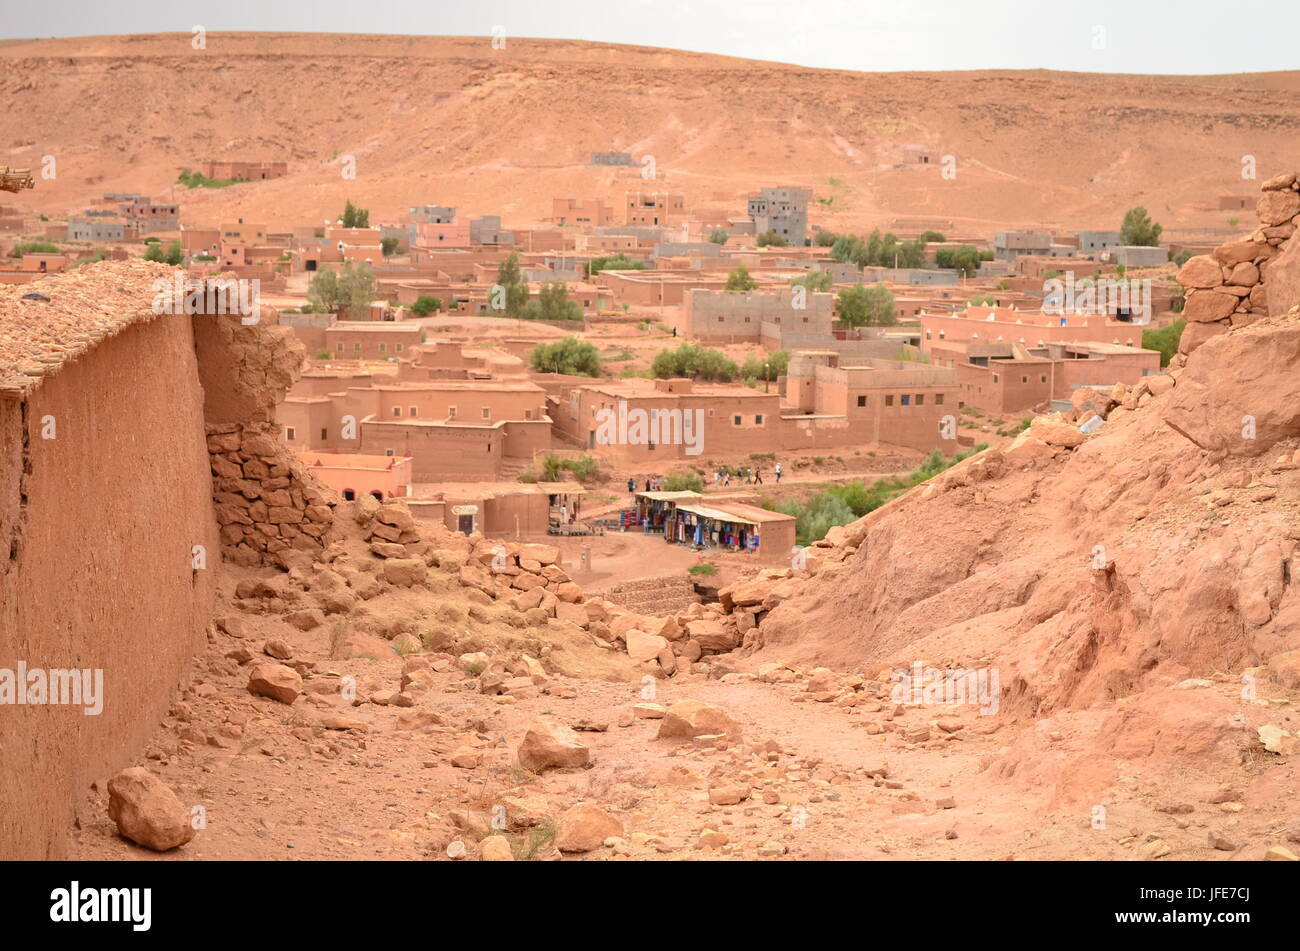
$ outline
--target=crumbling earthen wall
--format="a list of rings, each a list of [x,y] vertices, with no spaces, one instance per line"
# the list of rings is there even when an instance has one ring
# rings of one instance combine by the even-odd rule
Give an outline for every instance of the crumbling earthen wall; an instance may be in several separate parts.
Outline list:
[[[102,670],[102,713],[86,716],[83,706],[4,703],[0,712],[0,858],[57,858],[72,827],[73,805],[92,781],[104,780],[137,753],[166,710],[192,656],[201,646],[214,595],[218,541],[204,439],[202,400],[189,318],[164,317],[134,324],[46,378],[25,400],[0,398],[0,668]],[[47,293],[56,300],[61,290],[53,284]]]
[[[273,423],[274,408],[297,379],[304,349],[291,332],[266,314],[253,325],[227,316],[198,315],[193,318],[200,377],[203,384],[207,439],[223,556],[239,565],[284,564],[280,553],[290,550],[319,552],[332,520],[333,493],[319,483],[284,444],[279,427]]]

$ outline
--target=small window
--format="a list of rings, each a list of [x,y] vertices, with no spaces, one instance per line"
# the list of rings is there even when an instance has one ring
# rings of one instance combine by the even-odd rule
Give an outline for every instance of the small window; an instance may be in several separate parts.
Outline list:
[[[325,441],[328,437],[328,432],[327,428],[322,428],[320,432],[321,432],[320,439]]]
[[[529,420],[533,419],[533,411],[530,409],[525,409],[525,420]]]
[[[737,415],[733,417],[733,424],[736,426],[740,426],[742,423],[742,416]]]
[[[408,406],[408,414],[411,418],[417,416],[417,406]]]
[[[915,400],[917,406],[924,405],[924,401],[925,397],[924,394],[917,394]]]
[[[401,412],[400,406],[393,406],[393,416],[400,418]]]
[[[355,342],[354,345],[354,352],[360,352],[362,348],[361,342]]]
[[[755,414],[755,425],[763,425],[763,420],[764,418],[762,414]]]
[[[943,405],[945,400],[945,394],[939,393],[935,395],[935,401],[936,405]]]
[[[994,374],[993,377],[993,382],[996,383],[1000,382],[1000,377],[998,374]]]
[[[294,427],[286,427],[285,437],[287,441],[294,441],[296,438],[296,431]]]
[[[867,395],[857,395],[857,407],[865,407],[867,404]]]
[[[1022,384],[1027,384],[1028,380],[1028,379],[1027,375],[1022,375]]]
[[[395,352],[403,352],[403,344],[397,343],[395,346]]]
[[[378,346],[378,351],[382,353],[386,351],[386,344],[380,343]]]
[[[385,451],[385,455],[391,457],[395,455],[394,449],[388,448]]]
[[[483,407],[481,413],[483,419],[490,419],[490,407]]]
[[[894,406],[894,398],[893,394],[889,394],[885,396],[885,406],[890,407]]]
[[[1046,374],[1040,376],[1040,383],[1047,383],[1048,378]]]
[[[906,406],[911,405],[911,397],[908,393],[901,396],[901,405]]]

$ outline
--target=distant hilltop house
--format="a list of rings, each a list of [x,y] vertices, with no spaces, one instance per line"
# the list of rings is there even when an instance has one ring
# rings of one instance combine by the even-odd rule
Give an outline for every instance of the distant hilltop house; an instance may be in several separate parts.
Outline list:
[[[285,176],[288,172],[287,162],[213,161],[206,161],[203,166],[204,177],[220,180],[239,180],[246,181],[269,180]]]
[[[622,152],[592,152],[589,164],[596,166],[631,166],[635,164],[630,153]]]
[[[898,164],[911,165],[927,165],[935,163],[935,152],[926,146],[918,145],[901,145],[895,147],[894,152]]]

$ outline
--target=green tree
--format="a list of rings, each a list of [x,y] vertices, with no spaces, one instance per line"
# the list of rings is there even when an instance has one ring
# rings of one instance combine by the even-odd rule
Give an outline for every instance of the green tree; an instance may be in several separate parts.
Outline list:
[[[442,302],[440,298],[427,295],[421,295],[412,305],[412,311],[422,317],[426,316],[432,312],[439,312],[442,306]]]
[[[729,237],[729,233],[726,229],[720,228],[710,229],[707,238],[708,241],[715,244],[721,245],[725,244]]]
[[[143,256],[144,260],[154,262],[162,263],[164,260],[164,255],[160,243],[149,243]]]
[[[373,273],[365,263],[348,263],[337,269],[319,271],[308,287],[308,298],[313,306],[320,308],[320,312],[338,313],[344,310],[362,311],[376,296],[376,283]]]
[[[820,247],[832,247],[838,239],[836,234],[824,229],[817,232],[814,241],[815,246]]]
[[[773,230],[770,230],[757,236],[756,243],[758,247],[765,247],[769,246],[778,247],[784,247],[788,246],[788,240]]]
[[[631,270],[646,269],[648,266],[646,262],[638,259],[630,259],[620,252],[612,256],[604,256],[593,259],[585,265],[586,273],[589,277],[603,270]]]
[[[832,276],[830,272],[819,269],[813,269],[803,276],[791,279],[790,286],[805,286],[809,291],[818,292],[827,292],[831,290],[832,284]]]
[[[704,347],[692,342],[687,342],[674,349],[666,349],[657,354],[652,364],[651,372],[654,377],[661,379],[683,377],[694,378],[710,381],[730,382],[735,379],[739,372],[737,365],[720,351]]]
[[[690,491],[702,493],[704,489],[702,478],[696,473],[686,472],[688,473],[671,473],[663,479],[663,491],[673,492],[684,491]]]
[[[498,301],[498,293],[494,287],[489,293],[489,305],[498,315],[508,317],[521,317],[528,303],[529,291],[527,284],[522,280],[517,253],[512,251],[501,263],[498,268],[497,283],[503,290],[500,309],[494,306]]]
[[[354,206],[350,199],[346,203],[344,211],[340,217],[340,221],[343,226],[349,228],[369,228],[369,210]]]
[[[1121,241],[1122,245],[1145,246],[1158,246],[1162,229],[1161,225],[1152,221],[1149,216],[1145,207],[1139,206],[1127,210],[1121,226]]]
[[[1162,328],[1156,329],[1144,329],[1142,333],[1142,345],[1143,349],[1160,351],[1161,355],[1161,365],[1166,367],[1177,352],[1182,333],[1186,323],[1185,319],[1179,318]]]
[[[396,252],[400,242],[396,237],[381,237],[381,245],[383,257],[391,256]]]
[[[179,240],[171,242],[164,254],[162,259],[164,263],[174,266],[180,265],[184,259],[184,255]]]
[[[582,320],[581,306],[567,298],[567,285],[563,282],[553,282],[541,286],[537,300],[528,302],[523,309],[522,316],[527,319],[558,320]]]
[[[880,327],[891,326],[897,323],[895,300],[892,294],[882,283],[872,286],[858,284],[841,291],[838,297],[839,319],[849,327]]]
[[[791,353],[785,349],[776,351],[764,358],[754,356],[747,359],[740,372],[741,376],[747,380],[767,381],[773,382],[787,373]]]
[[[747,267],[743,264],[739,264],[729,275],[724,290],[731,292],[742,292],[754,290],[759,286],[757,281],[750,276]]]
[[[600,374],[601,368],[598,350],[593,344],[581,341],[576,336],[570,336],[558,341],[539,345],[530,353],[530,365],[538,372],[555,373],[595,377]]]
[[[946,241],[945,236],[939,232],[931,230],[925,230],[918,239],[924,243],[941,243]]]
[[[967,277],[971,277],[978,273],[981,259],[980,252],[971,245],[963,245],[958,248],[947,248],[937,249],[935,258],[936,267],[955,270]]]

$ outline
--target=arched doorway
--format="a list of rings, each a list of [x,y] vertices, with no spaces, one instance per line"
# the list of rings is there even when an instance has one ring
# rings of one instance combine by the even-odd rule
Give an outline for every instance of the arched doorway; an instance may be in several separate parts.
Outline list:
[[[349,488],[342,489],[342,496],[345,501],[354,501],[356,498],[356,494],[354,490]]]
[[[372,490],[369,494],[378,500],[382,502],[384,498],[382,490]]]

